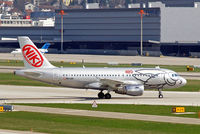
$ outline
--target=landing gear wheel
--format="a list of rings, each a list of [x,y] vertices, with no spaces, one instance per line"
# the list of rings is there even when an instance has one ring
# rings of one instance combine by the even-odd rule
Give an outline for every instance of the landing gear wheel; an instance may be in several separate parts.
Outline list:
[[[159,98],[163,98],[162,89],[158,89],[159,93],[158,99]]]
[[[159,98],[163,98],[163,95],[161,94],[159,94]]]
[[[104,94],[103,92],[99,92],[98,94],[98,98],[101,99],[103,99],[105,95]]]
[[[106,93],[105,95],[105,99],[111,99],[111,94],[110,93]]]

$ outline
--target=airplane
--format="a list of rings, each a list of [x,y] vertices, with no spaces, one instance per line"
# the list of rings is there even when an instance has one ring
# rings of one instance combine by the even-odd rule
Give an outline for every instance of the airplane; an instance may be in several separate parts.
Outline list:
[[[162,69],[158,67],[154,68],[102,68],[94,67],[96,68],[79,67],[73,68],[69,67],[65,68],[61,67],[61,68],[53,66],[37,48],[32,41],[28,37],[22,36],[23,37],[18,37],[18,39],[22,52],[25,69],[19,70],[15,70],[13,74],[17,75],[47,83],[65,87],[89,89],[99,90],[98,97],[100,99],[111,99],[111,95],[110,92],[113,91],[119,94],[124,94],[132,96],[141,96],[145,89],[158,89],[159,94],[158,97],[163,98],[162,89],[178,88],[183,86],[188,82],[184,78],[180,76],[175,72],[171,70],[166,69]],[[105,89],[107,92],[105,95],[103,92]]]
[[[200,68],[200,65],[193,65],[194,68]]]
[[[48,53],[48,49],[50,45],[51,44],[47,42],[47,43],[44,44],[41,49],[38,49],[40,52],[44,54],[44,53]],[[21,54],[22,53],[20,48],[14,50],[10,53],[13,54],[15,55],[16,54]]]

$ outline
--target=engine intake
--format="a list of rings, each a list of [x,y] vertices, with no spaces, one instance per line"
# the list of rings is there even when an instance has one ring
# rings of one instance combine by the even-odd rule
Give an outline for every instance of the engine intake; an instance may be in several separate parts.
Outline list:
[[[126,85],[121,87],[119,87],[116,91],[115,89],[115,93],[121,94],[125,94],[133,96],[141,96],[143,94],[144,90],[144,86],[142,85]]]

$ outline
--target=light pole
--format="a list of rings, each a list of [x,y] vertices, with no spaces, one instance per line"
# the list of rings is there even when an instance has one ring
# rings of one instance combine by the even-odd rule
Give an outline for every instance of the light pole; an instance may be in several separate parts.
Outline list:
[[[137,14],[140,14],[141,18],[141,36],[140,49],[140,53],[142,57],[143,55],[143,15],[147,14],[143,11],[145,10],[139,10],[141,11]]]
[[[61,10],[59,14],[61,15],[61,55],[63,52],[63,15],[65,15],[65,14],[64,10]]]

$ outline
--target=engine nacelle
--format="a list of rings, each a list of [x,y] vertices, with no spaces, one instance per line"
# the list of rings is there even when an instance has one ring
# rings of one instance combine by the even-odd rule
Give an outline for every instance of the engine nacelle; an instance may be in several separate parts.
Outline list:
[[[121,87],[119,87],[116,91],[115,89],[115,93],[121,94],[125,94],[133,96],[141,96],[143,94],[144,90],[144,86],[142,85],[126,85]]]

